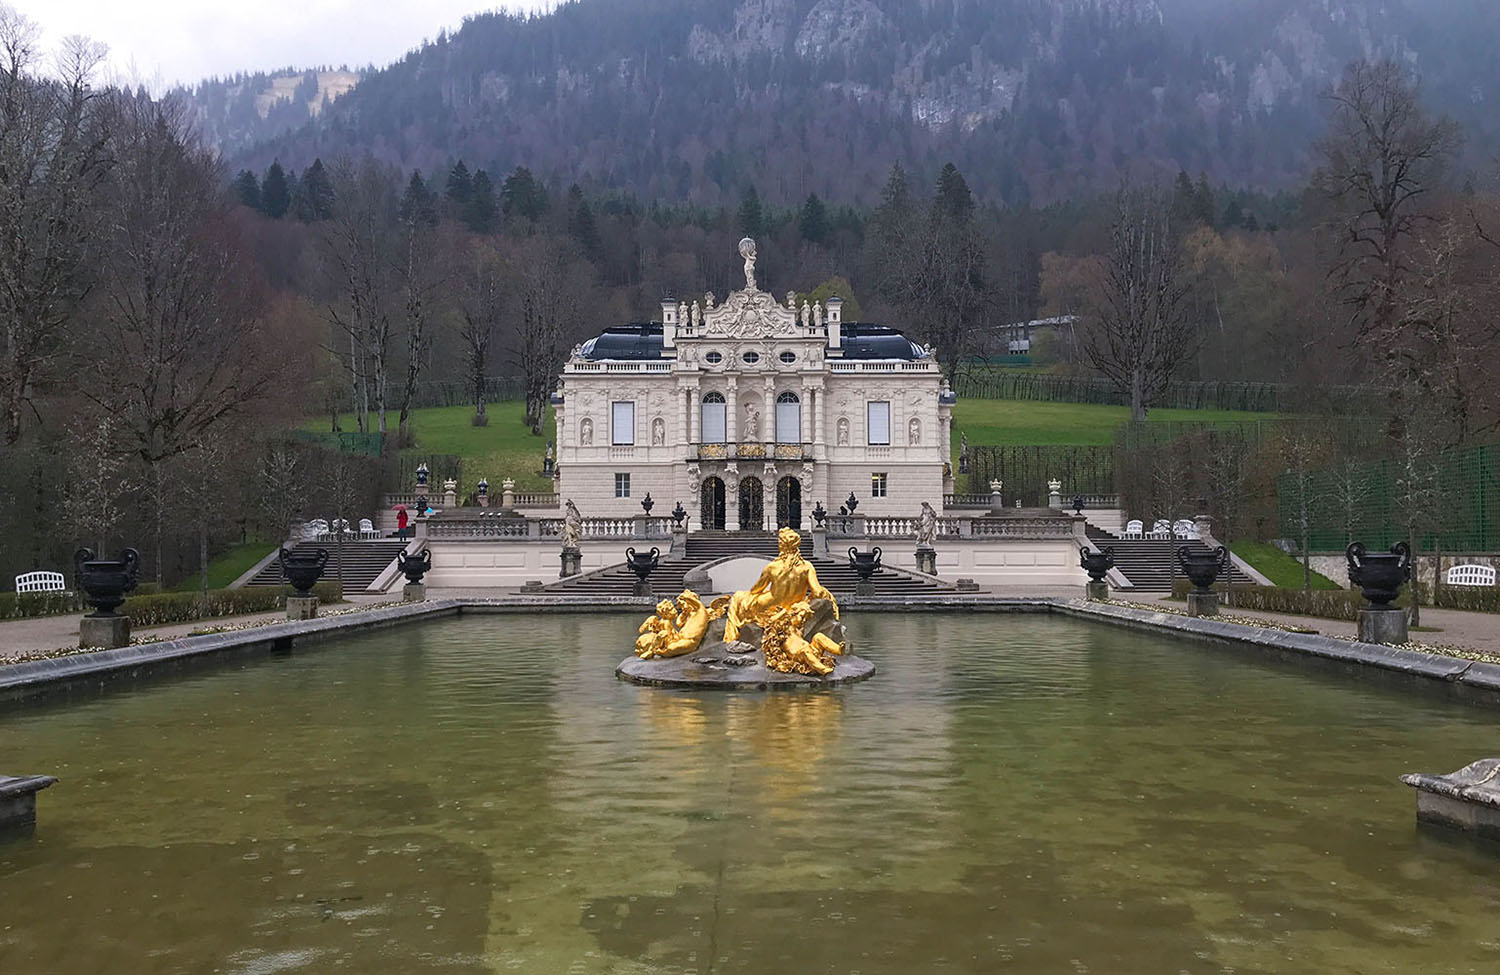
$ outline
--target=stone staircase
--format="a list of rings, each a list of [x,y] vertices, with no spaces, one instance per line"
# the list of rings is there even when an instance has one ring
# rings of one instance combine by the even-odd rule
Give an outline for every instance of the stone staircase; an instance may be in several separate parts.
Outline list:
[[[738,556],[755,556],[769,561],[777,555],[777,536],[771,532],[743,532],[705,530],[689,535],[682,557],[665,557],[650,579],[654,593],[663,598],[676,595],[685,588],[685,575],[693,569],[707,563]],[[622,563],[601,570],[553,583],[545,587],[546,592],[608,596],[630,596],[637,577]],[[901,570],[884,568],[871,579],[878,596],[902,596],[953,591],[952,583]],[[813,555],[811,538],[803,537],[802,555],[815,566],[820,582],[838,597],[853,595],[858,577],[846,560]],[[636,544],[637,551],[650,548],[650,544]]]
[[[349,593],[362,592],[395,561],[397,555],[405,549],[408,543],[400,540],[378,541],[345,541],[342,546],[344,560],[343,581],[345,591]],[[297,543],[290,551],[303,552],[321,548],[329,551],[329,559],[322,577],[324,581],[336,581],[339,577],[339,545],[332,542],[316,542],[306,541]],[[273,560],[248,582],[246,586],[262,586],[283,585],[283,580],[279,562]]]
[[[1185,545],[1194,553],[1210,551],[1203,541],[1143,539],[1123,539],[1090,524],[1087,528],[1087,537],[1094,548],[1114,547],[1116,568],[1130,581],[1132,592],[1171,592],[1175,579],[1183,578],[1177,563],[1177,550]],[[1231,562],[1227,580],[1237,585],[1250,584],[1251,580]]]

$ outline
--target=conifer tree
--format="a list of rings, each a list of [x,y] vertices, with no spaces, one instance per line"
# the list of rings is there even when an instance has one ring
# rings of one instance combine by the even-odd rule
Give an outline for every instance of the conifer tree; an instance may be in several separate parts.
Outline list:
[[[433,226],[437,224],[436,202],[433,192],[428,188],[419,170],[414,169],[400,203],[399,216],[402,221],[421,226]]]
[[[315,159],[302,176],[294,200],[294,208],[297,218],[305,222],[314,222],[328,219],[332,216],[333,200],[333,188],[328,174],[320,159]]]
[[[461,158],[449,172],[445,192],[447,198],[453,206],[454,212],[461,213],[470,201],[473,181],[465,164]]]
[[[764,216],[760,199],[755,187],[752,183],[746,190],[737,213],[737,224],[740,232],[749,237],[759,237],[764,231]]]
[[[291,201],[291,190],[286,172],[277,159],[267,170],[261,184],[261,212],[274,219],[279,219],[289,210]]]
[[[238,198],[241,204],[253,210],[260,211],[262,205],[260,184],[258,178],[251,170],[245,169],[238,174],[235,181],[235,187]]]
[[[534,222],[539,220],[548,208],[548,203],[545,190],[527,167],[517,167],[503,183],[501,194],[501,204],[502,210],[507,219],[523,218]]]
[[[826,206],[816,194],[811,194],[804,203],[799,217],[799,231],[804,240],[821,245],[826,244],[831,229]]]
[[[273,219],[279,219],[285,215],[290,205],[290,190],[285,172],[278,161],[273,162],[267,171],[262,184],[261,196],[263,213]]]
[[[478,168],[473,175],[468,192],[468,197],[462,211],[462,218],[471,231],[480,234],[490,234],[495,228],[498,209],[491,180],[486,170]]]

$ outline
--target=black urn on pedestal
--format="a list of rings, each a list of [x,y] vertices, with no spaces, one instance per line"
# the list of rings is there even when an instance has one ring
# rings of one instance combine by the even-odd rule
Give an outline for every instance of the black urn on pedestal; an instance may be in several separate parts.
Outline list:
[[[660,550],[654,546],[648,553],[639,553],[632,547],[626,550],[628,568],[636,574],[638,580],[635,586],[634,593],[639,596],[651,596],[649,577],[659,567],[659,560]]]
[[[293,587],[298,597],[308,597],[321,576],[330,556],[327,549],[321,548],[299,551],[289,551],[282,547],[278,554],[283,576]]]
[[[1212,592],[1212,587],[1221,573],[1227,572],[1229,561],[1229,553],[1225,547],[1220,546],[1211,551],[1195,552],[1186,545],[1178,548],[1178,562],[1184,574],[1192,583],[1199,594],[1208,594]]]
[[[1412,564],[1410,549],[1406,542],[1402,541],[1392,546],[1389,553],[1370,553],[1362,542],[1353,542],[1346,551],[1349,580],[1361,589],[1362,593],[1375,609],[1387,609],[1399,596],[1401,586],[1411,578]]]
[[[881,567],[881,550],[877,545],[868,552],[859,552],[857,548],[851,547],[849,551],[849,565],[857,574],[861,582],[868,583]]]
[[[1085,504],[1083,497],[1080,495],[1075,495],[1071,502],[1076,515],[1082,515]]]
[[[671,514],[674,527],[680,529],[683,525],[688,513],[679,500],[676,504]]]
[[[859,504],[858,498],[852,491],[849,497],[845,502],[845,506],[848,510],[849,514],[854,514]]]
[[[398,567],[410,585],[421,585],[424,576],[432,569],[432,558],[430,550],[424,548],[420,553],[409,556],[404,552],[398,553],[397,558]]]
[[[648,517],[654,505],[654,501],[649,492],[648,492],[642,501],[641,506]]]
[[[816,505],[811,513],[817,527],[821,528],[828,516],[828,514],[821,500],[816,503]]]
[[[113,617],[129,592],[136,588],[140,557],[138,551],[132,548],[124,549],[117,560],[96,559],[94,551],[81,547],[75,553],[75,582],[95,608],[94,617]]]
[[[1100,551],[1093,551],[1087,548],[1080,548],[1080,566],[1089,574],[1091,582],[1098,583],[1104,582],[1108,574],[1115,566],[1113,547],[1107,547]]]

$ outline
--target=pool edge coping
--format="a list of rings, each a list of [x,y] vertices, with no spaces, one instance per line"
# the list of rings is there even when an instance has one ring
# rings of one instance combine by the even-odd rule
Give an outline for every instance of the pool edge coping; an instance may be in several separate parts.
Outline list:
[[[519,596],[494,598],[453,598],[388,606],[300,621],[289,621],[98,651],[0,665],[0,701],[21,699],[65,685],[151,671],[181,661],[200,659],[232,651],[265,652],[289,650],[299,643],[312,643],[360,631],[385,628],[429,618],[475,614],[612,612],[651,608],[653,600],[641,597],[610,597],[582,599]],[[844,599],[846,608],[869,612],[964,612],[1051,613],[1143,631],[1165,632],[1187,639],[1248,647],[1287,657],[1332,662],[1465,687],[1500,704],[1500,666],[1427,652],[1183,615],[1059,596],[999,596],[983,594],[946,594],[913,598],[868,597]]]

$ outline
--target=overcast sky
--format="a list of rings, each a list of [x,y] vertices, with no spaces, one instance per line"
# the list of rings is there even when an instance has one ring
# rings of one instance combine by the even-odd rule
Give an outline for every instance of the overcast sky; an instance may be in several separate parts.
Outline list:
[[[246,70],[347,64],[351,66],[389,63],[445,28],[457,28],[466,15],[493,9],[532,10],[556,5],[548,0],[251,0],[3,0],[43,27],[43,46],[51,51],[65,35],[82,34],[109,45],[110,79],[158,87]]]

